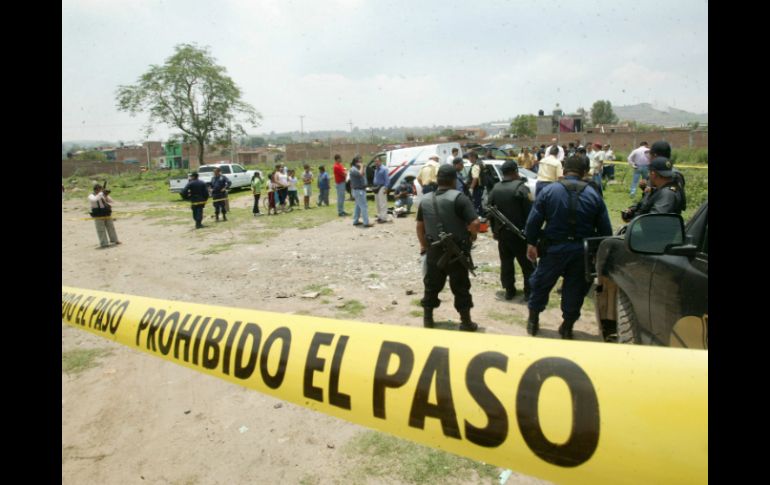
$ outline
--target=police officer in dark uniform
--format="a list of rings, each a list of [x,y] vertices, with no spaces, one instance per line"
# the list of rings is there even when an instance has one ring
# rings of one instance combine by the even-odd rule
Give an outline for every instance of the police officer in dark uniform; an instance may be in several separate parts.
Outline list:
[[[680,214],[686,207],[686,201],[684,193],[679,181],[675,175],[679,174],[674,170],[671,161],[663,157],[657,157],[650,162],[649,169],[650,173],[649,178],[651,187],[645,190],[645,194],[640,202],[621,213],[623,220],[627,222],[639,215],[651,213],[671,213]]]
[[[223,217],[223,221],[227,221],[226,214],[226,208],[227,190],[232,184],[230,180],[225,176],[221,174],[221,169],[218,167],[214,169],[214,177],[212,177],[211,184],[212,197],[214,200],[213,205],[214,205],[216,221],[219,221],[220,210]]]
[[[448,275],[451,289],[454,296],[454,305],[461,317],[460,330],[475,331],[479,326],[471,320],[470,311],[473,305],[470,289],[469,269],[457,258],[450,259],[444,256],[447,251],[446,246],[438,244],[432,245],[440,240],[440,233],[450,233],[452,240],[463,256],[467,256],[466,264],[470,259],[470,248],[478,233],[479,223],[473,204],[469,198],[455,189],[456,179],[456,171],[452,165],[444,164],[439,168],[437,176],[438,190],[425,195],[420,202],[417,214],[417,234],[421,248],[421,254],[426,254],[427,271],[423,279],[424,285],[424,296],[420,303],[424,309],[424,327],[434,328],[433,309],[440,306],[439,293],[444,287]]]
[[[205,183],[199,180],[198,172],[193,172],[190,177],[190,179],[186,185],[182,190],[182,195],[185,199],[189,199],[191,202],[193,217],[196,223],[195,229],[204,227],[202,223],[204,206],[209,196],[209,192]]]
[[[508,159],[501,167],[503,179],[500,183],[496,184],[490,193],[487,202],[488,206],[495,205],[505,217],[521,230],[524,229],[531,207],[530,192],[525,180],[519,178],[517,162]],[[512,300],[516,294],[514,257],[518,262],[524,276],[524,299],[528,300],[530,293],[530,286],[529,279],[534,269],[532,262],[526,258],[527,246],[526,241],[512,232],[493,216],[491,220],[494,237],[498,242],[498,249],[501,262],[501,282],[505,292],[505,300]]]
[[[541,260],[530,279],[531,295],[528,302],[529,314],[527,332],[535,336],[539,328],[539,313],[545,309],[549,294],[559,277],[563,277],[561,310],[564,320],[558,330],[563,339],[572,339],[572,327],[579,317],[584,298],[591,285],[585,280],[583,239],[589,237],[608,236],[612,234],[611,226],[605,203],[598,193],[582,179],[585,174],[584,161],[574,155],[564,161],[564,178],[541,189],[529,215],[525,229],[528,245],[527,252],[529,259],[533,261],[539,256]],[[547,225],[542,228],[543,222]]]

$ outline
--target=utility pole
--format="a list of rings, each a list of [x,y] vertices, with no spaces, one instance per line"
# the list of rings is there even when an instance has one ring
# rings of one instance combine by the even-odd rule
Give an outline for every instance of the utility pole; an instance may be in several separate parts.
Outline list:
[[[300,138],[302,138],[304,129],[303,124],[303,120],[305,116],[306,115],[300,115],[301,127],[300,134]]]

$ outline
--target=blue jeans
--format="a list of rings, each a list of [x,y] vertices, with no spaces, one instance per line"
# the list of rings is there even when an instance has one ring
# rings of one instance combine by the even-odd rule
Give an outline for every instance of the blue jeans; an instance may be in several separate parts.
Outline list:
[[[649,167],[645,165],[634,169],[634,173],[632,182],[630,190],[630,194],[631,196],[635,195],[639,182],[640,176],[647,180],[649,176]]]
[[[344,205],[346,190],[346,185],[344,181],[340,183],[336,183],[337,201],[337,207],[338,215],[343,215],[344,211]]]
[[[412,196],[409,196],[405,198],[397,198],[395,202],[395,207],[400,207],[406,205],[408,211],[411,211],[411,208],[413,204],[413,200]]]
[[[355,208],[353,218],[355,223],[359,222],[360,215],[363,215],[363,223],[369,226],[368,209],[366,197],[366,193],[365,189],[353,189],[352,193],[355,200]]]
[[[592,176],[593,180],[596,184],[599,190],[599,195],[603,197],[602,182],[602,173],[598,173]]]

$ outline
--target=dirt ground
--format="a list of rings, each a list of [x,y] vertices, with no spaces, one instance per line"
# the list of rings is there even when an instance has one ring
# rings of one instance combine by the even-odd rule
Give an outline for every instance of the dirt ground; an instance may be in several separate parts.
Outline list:
[[[347,444],[367,429],[154,358],[62,324],[62,351],[108,349],[93,366],[79,373],[62,373],[62,483],[232,484],[249,483],[408,483],[396,474],[366,475],[364,464],[379,457],[358,453]],[[158,204],[128,203],[115,205],[116,230],[123,244],[100,250],[93,223],[86,219],[84,200],[64,200],[62,212],[62,285],[160,298],[280,312],[346,318],[397,325],[421,326],[420,307],[415,304],[422,294],[418,246],[413,215],[368,229],[353,228],[350,218],[337,218],[311,229],[287,229],[258,243],[228,245],[261,226],[267,217],[253,218],[244,211],[232,213],[230,221],[217,224],[206,218],[207,229],[195,231],[189,209],[166,218],[148,217],[145,212]],[[526,336],[526,306],[520,295],[510,302],[502,300],[496,244],[489,233],[480,235],[473,253],[479,276],[472,277],[473,315],[485,333]],[[559,338],[556,329],[561,321],[557,295],[552,293],[550,306],[541,316],[541,338]],[[434,317],[446,328],[456,328],[460,321],[447,288]],[[574,330],[578,340],[600,340],[590,307],[585,309]],[[452,483],[497,483],[470,473],[452,475]],[[548,483],[514,473],[507,483]],[[235,198],[230,205],[237,210],[250,207],[250,196]],[[318,298],[306,299],[299,296],[318,288],[326,288]],[[303,211],[277,217],[303,218]],[[359,315],[344,312],[363,305]],[[517,267],[517,287],[523,288],[520,273]],[[352,212],[352,202],[346,202],[347,211]]]

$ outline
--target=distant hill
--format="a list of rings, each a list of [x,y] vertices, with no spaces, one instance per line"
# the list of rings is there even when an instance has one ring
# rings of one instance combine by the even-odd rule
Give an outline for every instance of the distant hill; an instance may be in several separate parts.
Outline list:
[[[662,108],[657,108],[649,103],[644,103],[640,104],[627,106],[613,106],[613,110],[618,117],[620,121],[634,121],[646,124],[652,124],[667,127],[679,127],[687,124],[691,122],[698,122],[704,124],[708,124],[708,114],[696,114],[670,107]]]

